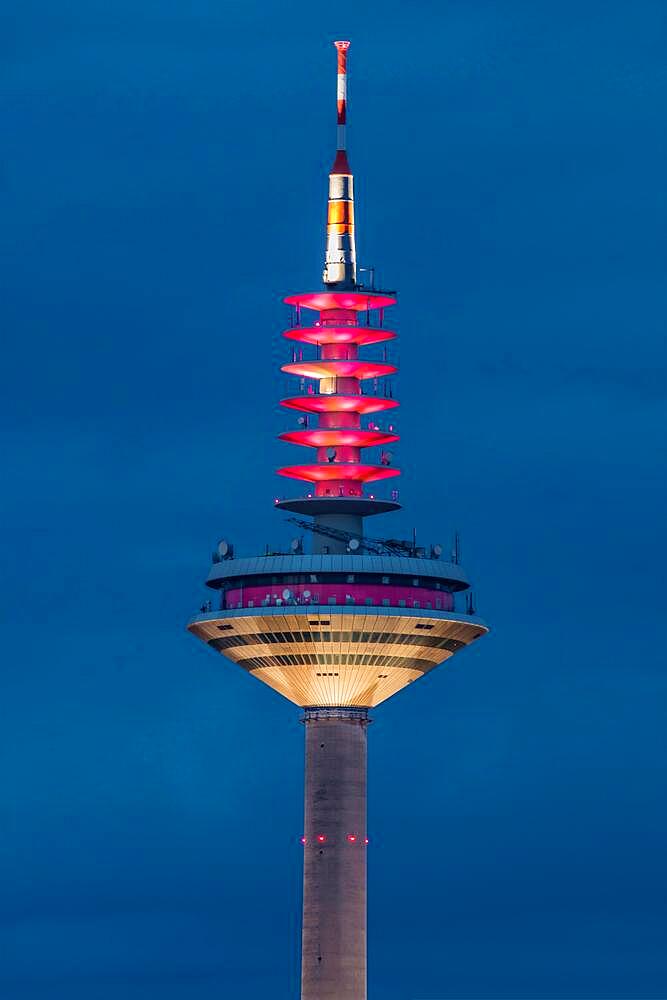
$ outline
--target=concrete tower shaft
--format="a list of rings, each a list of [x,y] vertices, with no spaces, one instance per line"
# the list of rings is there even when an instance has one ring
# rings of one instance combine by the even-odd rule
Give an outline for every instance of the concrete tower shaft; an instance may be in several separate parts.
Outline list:
[[[366,996],[366,871],[367,839],[366,820],[367,784],[367,749],[366,730],[369,721],[366,710],[338,709],[308,709],[304,718],[306,734],[302,961],[302,1000],[363,1000]]]

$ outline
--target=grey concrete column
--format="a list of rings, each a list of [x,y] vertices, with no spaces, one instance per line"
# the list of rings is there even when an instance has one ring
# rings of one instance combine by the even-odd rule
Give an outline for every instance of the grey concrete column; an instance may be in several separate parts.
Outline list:
[[[351,513],[344,514],[327,513],[314,516],[314,522],[316,526],[325,528],[329,527],[347,534],[363,536],[363,516]],[[317,532],[312,536],[313,554],[321,554],[325,552],[332,554],[345,554],[349,552],[347,539],[340,540]]]
[[[302,946],[302,1000],[366,1000],[366,895],[367,727],[369,723],[366,709],[342,708],[308,708],[304,718],[306,737],[303,915]]]

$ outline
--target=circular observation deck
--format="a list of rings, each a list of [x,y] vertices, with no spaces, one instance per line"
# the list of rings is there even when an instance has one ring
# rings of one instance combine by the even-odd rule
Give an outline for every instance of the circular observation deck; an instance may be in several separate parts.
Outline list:
[[[489,630],[479,618],[442,611],[400,608],[359,608],[312,605],[307,607],[286,606],[237,609],[199,614],[189,622],[187,629],[210,647],[299,706],[374,707],[425,675]]]
[[[249,586],[253,577],[268,576],[275,579],[303,575],[309,576],[313,574],[323,579],[333,573],[349,575],[370,575],[380,579],[387,577],[386,585],[391,585],[394,577],[419,581],[428,580],[434,588],[453,593],[469,590],[470,585],[467,575],[459,564],[440,559],[421,557],[370,554],[362,550],[354,554],[286,554],[228,559],[213,563],[207,579],[207,586],[215,590],[223,589],[233,581],[244,581]],[[323,503],[332,503],[324,498],[314,498]],[[348,503],[347,499],[340,499],[342,505]]]

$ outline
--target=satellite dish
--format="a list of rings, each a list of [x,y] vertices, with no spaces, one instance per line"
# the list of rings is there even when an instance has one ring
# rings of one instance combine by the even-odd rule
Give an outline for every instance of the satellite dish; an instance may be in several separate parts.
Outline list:
[[[311,591],[309,590],[304,590],[303,592],[303,596],[306,600],[307,599],[311,597]]]
[[[359,539],[355,538],[350,538],[348,545],[348,549],[351,551],[356,551],[360,548],[360,543]]]
[[[432,548],[433,556],[438,559],[442,554],[443,549],[441,544],[435,544]]]
[[[293,597],[293,596],[292,592],[288,589],[287,588],[282,591],[282,597],[284,600],[288,600]]]
[[[230,548],[229,543],[224,539],[219,542],[217,552],[218,550],[218,554],[221,558],[225,558],[229,552]]]
[[[295,538],[291,540],[290,546],[291,550],[296,553],[301,549],[302,543],[300,538]]]
[[[381,463],[386,466],[390,465],[393,457],[392,453],[388,451],[384,451],[381,456]]]
[[[337,453],[336,449],[332,447],[328,447],[326,452],[327,458],[329,462],[333,462],[335,460]]]

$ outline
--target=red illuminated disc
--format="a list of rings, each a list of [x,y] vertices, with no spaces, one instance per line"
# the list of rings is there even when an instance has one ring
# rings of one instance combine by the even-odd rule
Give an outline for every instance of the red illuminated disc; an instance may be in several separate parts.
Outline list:
[[[366,447],[383,445],[399,440],[399,435],[389,432],[365,430],[349,428],[335,429],[316,429],[286,432],[279,435],[280,439],[289,443],[305,446],[318,447],[339,446]]]
[[[339,292],[320,291],[290,296],[284,299],[286,304],[319,311],[325,311],[331,309],[341,309],[357,311],[363,311],[388,307],[396,303],[396,298],[376,293],[347,291]]]
[[[389,330],[364,326],[318,326],[308,327],[296,327],[284,331],[283,336],[290,339],[309,344],[318,345],[336,343],[352,343],[362,346],[378,343],[396,338],[396,333]]]
[[[353,377],[361,380],[386,376],[397,372],[397,367],[391,364],[368,361],[361,359],[353,360],[325,360],[303,361],[282,366],[281,370],[287,374],[304,377],[318,379],[333,377]]]
[[[289,408],[313,413],[351,411],[363,414],[368,414],[394,408],[399,405],[396,400],[385,398],[360,395],[356,396],[350,396],[318,394],[306,394],[282,400],[281,405]]]
[[[317,482],[333,480],[353,480],[357,482],[371,482],[400,475],[400,470],[383,466],[367,465],[355,463],[333,463],[323,464],[299,465],[284,467],[277,470],[279,475],[311,482]]]

